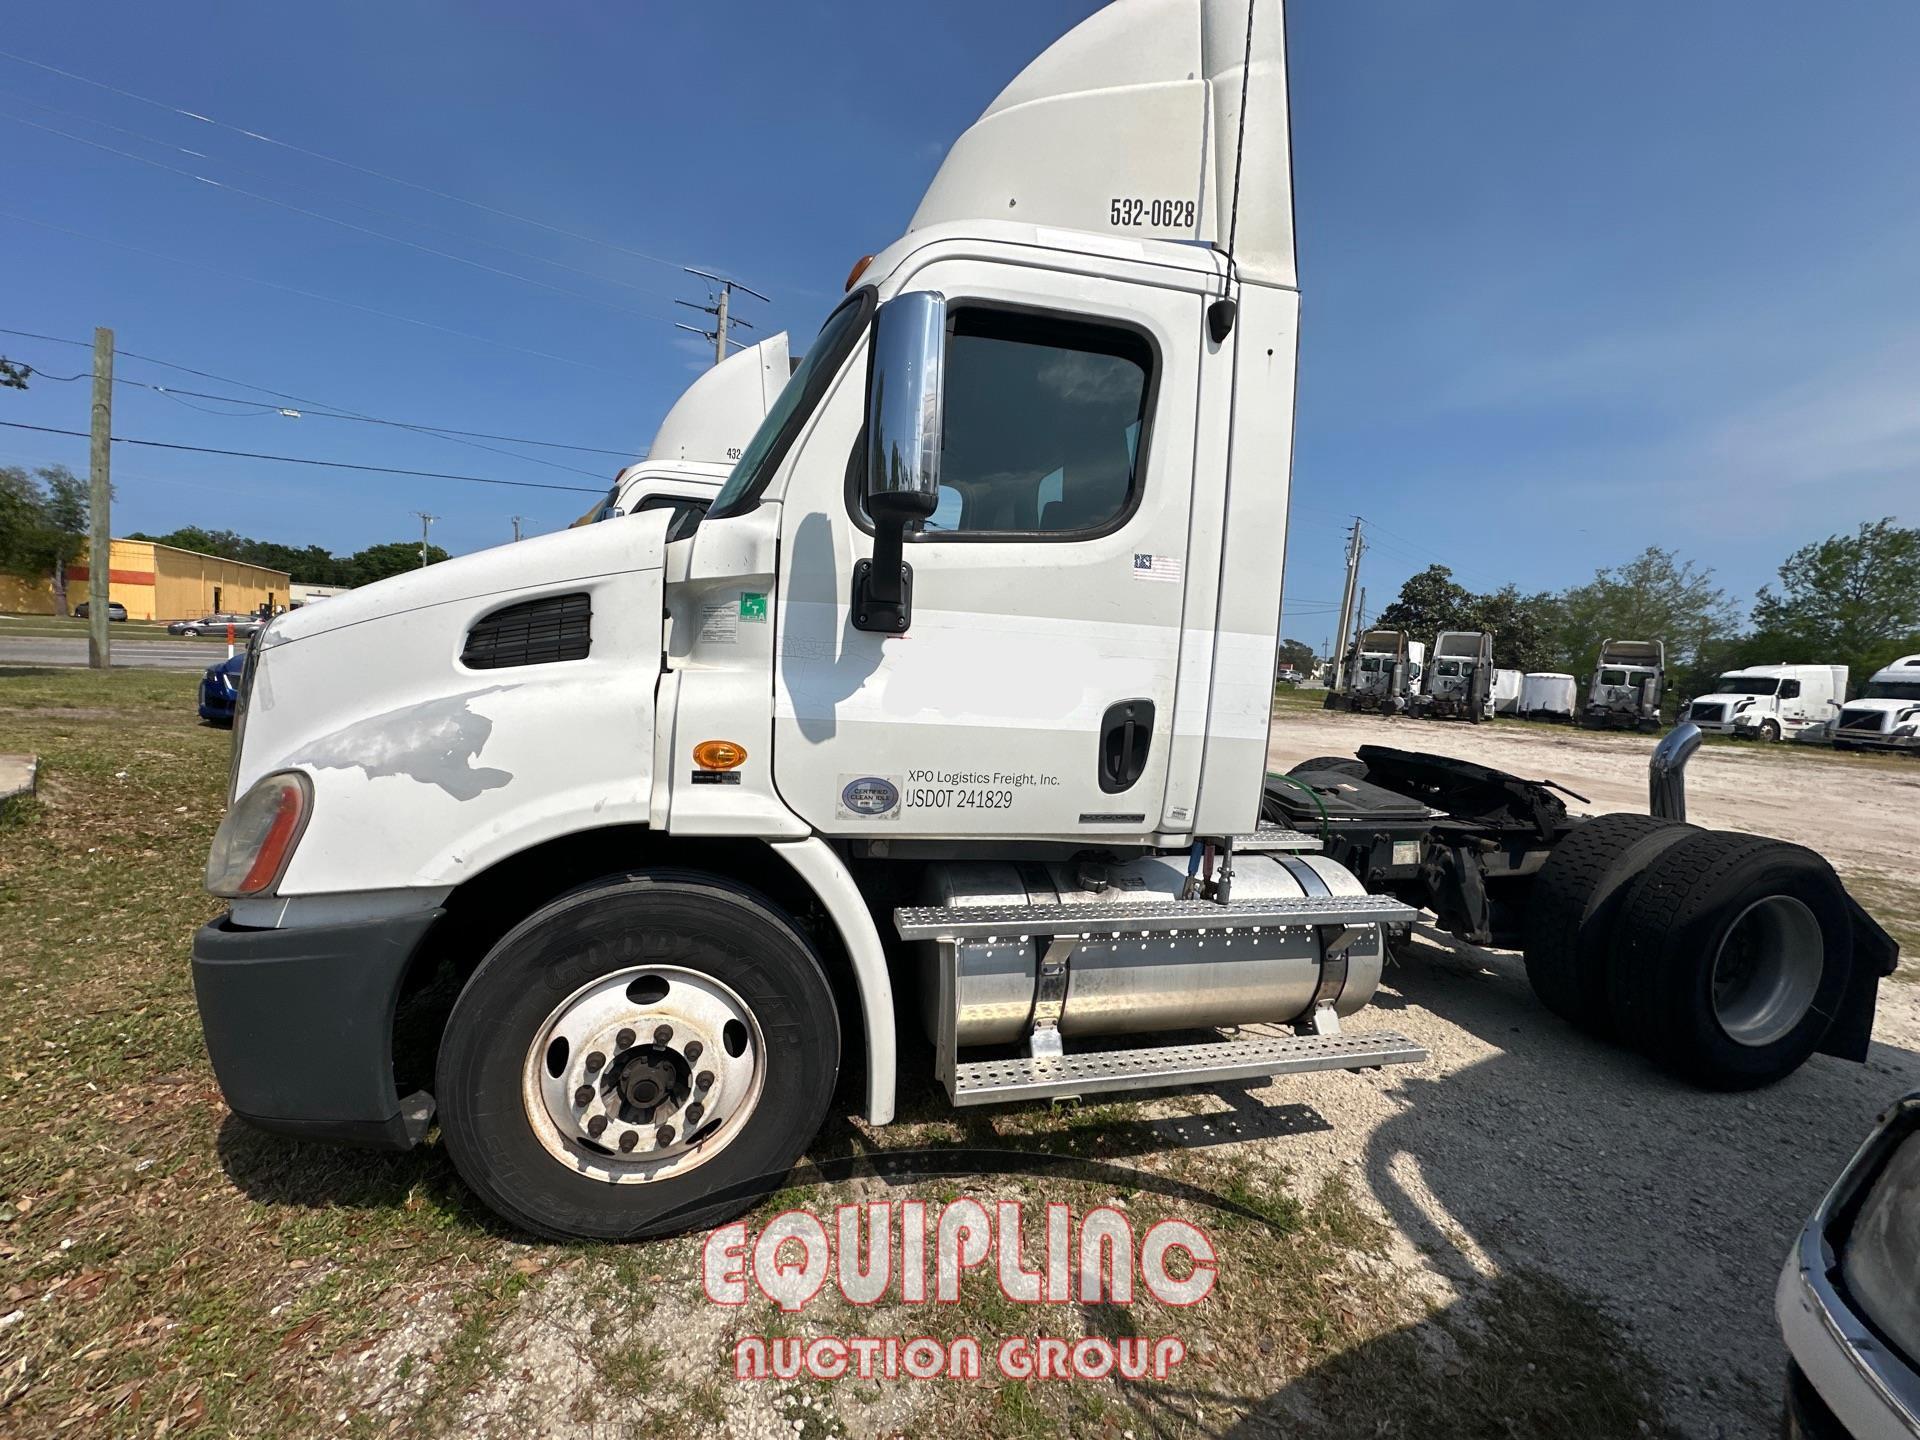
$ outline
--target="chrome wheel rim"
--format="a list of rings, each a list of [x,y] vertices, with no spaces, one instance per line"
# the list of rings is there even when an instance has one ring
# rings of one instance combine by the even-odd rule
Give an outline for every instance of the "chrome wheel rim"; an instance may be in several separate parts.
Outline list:
[[[757,1105],[765,1084],[765,1039],[751,1010],[732,989],[708,975],[673,965],[625,968],[588,983],[555,1007],[535,1033],[523,1066],[523,1103],[530,1126],[550,1156],[577,1173],[611,1183],[643,1183],[682,1174],[706,1162],[731,1143]]]
[[[1731,1040],[1753,1048],[1773,1043],[1792,1032],[1810,1009],[1824,969],[1824,938],[1817,918],[1805,903],[1789,895],[1774,895],[1755,902],[1742,911],[1725,934],[1715,956],[1712,977],[1712,997],[1716,1021]]]

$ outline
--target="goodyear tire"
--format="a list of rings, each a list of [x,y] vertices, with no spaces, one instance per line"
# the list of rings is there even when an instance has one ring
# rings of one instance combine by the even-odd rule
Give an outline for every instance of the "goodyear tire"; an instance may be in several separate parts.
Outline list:
[[[1852,963],[1852,924],[1845,890],[1823,857],[1787,842],[1726,832],[1702,832],[1689,837],[1660,855],[1631,886],[1618,927],[1618,948],[1608,976],[1609,1009],[1618,1032],[1663,1068],[1707,1088],[1737,1090],[1769,1084],[1792,1072],[1811,1055],[1843,1002]]]
[[[1531,988],[1550,1011],[1587,1032],[1606,1038],[1612,1034],[1606,973],[1625,891],[1655,857],[1688,835],[1700,833],[1693,827],[1649,815],[1614,813],[1591,818],[1574,829],[1556,846],[1534,883],[1528,905],[1524,935],[1524,959]]]
[[[515,927],[482,961],[455,1002],[441,1045],[436,1088],[444,1141],[458,1171],[487,1206],[518,1228],[551,1237],[634,1240],[722,1223],[776,1188],[819,1130],[836,1085],[840,1040],[834,994],[813,949],[793,922],[758,895],[715,877],[664,871],[610,879],[563,896]]]

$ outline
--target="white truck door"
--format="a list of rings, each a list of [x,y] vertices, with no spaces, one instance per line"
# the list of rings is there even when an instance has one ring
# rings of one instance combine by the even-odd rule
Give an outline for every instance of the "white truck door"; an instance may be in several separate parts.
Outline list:
[[[822,833],[878,839],[955,836],[1139,837],[1158,828],[1168,778],[1169,732],[1180,658],[1203,300],[1200,294],[1030,268],[940,259],[915,274],[911,288],[943,292],[948,306],[939,508],[904,548],[911,569],[912,619],[906,635],[874,635],[850,623],[851,564],[872,550],[857,466],[835,455],[827,515],[813,512],[821,481],[797,474],[783,523],[775,694],[775,780],[784,802]]]

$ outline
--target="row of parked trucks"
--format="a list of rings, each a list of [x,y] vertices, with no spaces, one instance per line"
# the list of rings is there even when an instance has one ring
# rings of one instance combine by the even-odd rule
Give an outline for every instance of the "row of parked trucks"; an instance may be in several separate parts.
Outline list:
[[[1398,630],[1376,629],[1363,632],[1347,655],[1342,674],[1326,700],[1327,708],[1466,720],[1475,723],[1503,714],[1580,723],[1596,728],[1658,729],[1665,678],[1663,641],[1606,640],[1602,645],[1583,705],[1574,675],[1495,667],[1491,632],[1443,631],[1434,638],[1429,665],[1427,646]]]

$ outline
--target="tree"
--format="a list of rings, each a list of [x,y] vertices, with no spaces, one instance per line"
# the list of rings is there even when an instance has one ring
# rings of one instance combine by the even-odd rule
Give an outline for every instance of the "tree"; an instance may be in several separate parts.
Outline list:
[[[88,485],[64,466],[43,466],[31,475],[18,467],[0,467],[0,570],[51,582],[57,615],[68,614],[66,569],[87,546],[90,524]]]
[[[370,584],[393,575],[420,568],[421,561],[419,541],[397,541],[364,548],[343,562],[350,577],[348,582],[356,586]],[[429,545],[427,549],[428,563],[439,563],[449,558],[449,552],[436,545]]]
[[[1559,617],[1557,600],[1549,594],[1524,595],[1511,583],[1492,593],[1473,597],[1465,617],[1472,622],[1456,628],[1492,633],[1495,666],[1529,672],[1551,669],[1557,654],[1555,634]]]
[[[1891,517],[1860,525],[1852,535],[1835,535],[1799,548],[1779,568],[1780,592],[1764,586],[1756,597],[1754,653],[1770,653],[1782,662],[1845,663],[1860,680],[1903,653],[1920,648],[1920,529],[1898,527]]]
[[[1283,639],[1279,644],[1278,658],[1282,665],[1291,665],[1302,677],[1311,674],[1316,667],[1317,652],[1312,646],[1296,639]]]
[[[1652,545],[1625,565],[1597,570],[1591,582],[1564,591],[1558,599],[1555,644],[1559,668],[1577,675],[1590,672],[1600,643],[1607,638],[1665,641],[1669,672],[1685,674],[1697,669],[1707,651],[1738,632],[1738,614],[1723,590],[1712,583],[1712,569],[1679,559],[1674,552]]]
[[[1403,584],[1398,598],[1383,609],[1370,628],[1395,629],[1406,632],[1410,638],[1428,641],[1441,630],[1470,630],[1478,627],[1470,621],[1476,597],[1453,580],[1450,567],[1435,563],[1408,578]]]

